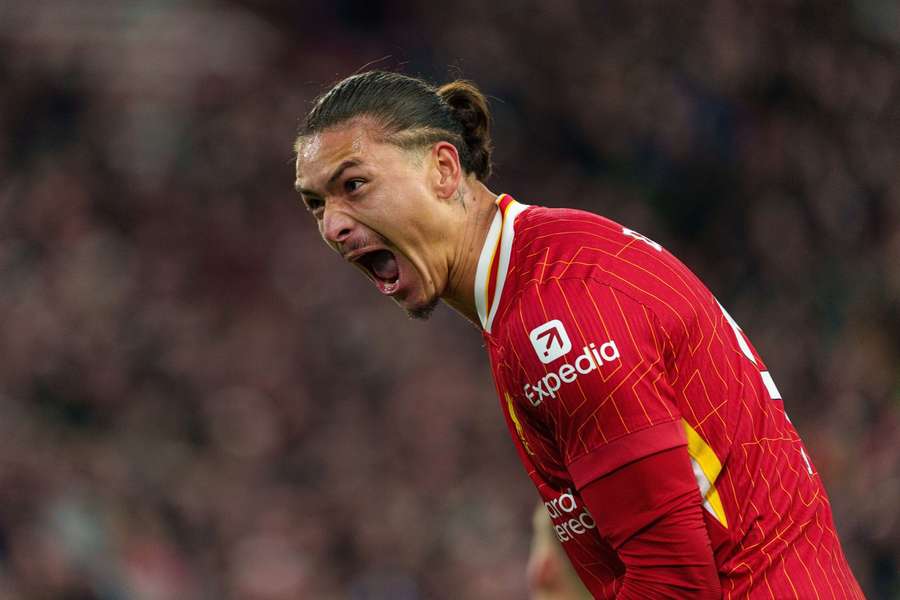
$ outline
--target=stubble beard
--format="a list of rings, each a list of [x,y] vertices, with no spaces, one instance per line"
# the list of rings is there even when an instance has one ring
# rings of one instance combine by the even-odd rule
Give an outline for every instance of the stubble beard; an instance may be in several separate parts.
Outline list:
[[[425,321],[429,319],[439,303],[440,299],[438,298],[433,298],[425,304],[415,307],[406,309],[406,313],[410,319]]]

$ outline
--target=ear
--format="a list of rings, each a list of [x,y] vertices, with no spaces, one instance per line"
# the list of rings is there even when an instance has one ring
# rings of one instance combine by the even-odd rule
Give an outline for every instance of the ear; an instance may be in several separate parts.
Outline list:
[[[431,147],[431,156],[433,169],[432,174],[432,184],[437,197],[445,200],[454,197],[463,177],[463,171],[458,152],[454,145],[445,141],[439,141]]]

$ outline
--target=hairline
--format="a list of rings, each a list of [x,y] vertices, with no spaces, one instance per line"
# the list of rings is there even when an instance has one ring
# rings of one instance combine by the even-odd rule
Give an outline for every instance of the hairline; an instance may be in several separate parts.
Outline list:
[[[403,150],[414,154],[414,158],[421,159],[425,149],[440,141],[445,141],[455,146],[458,153],[463,154],[460,146],[464,144],[462,136],[446,129],[426,126],[400,129],[392,133],[388,133],[386,124],[375,115],[363,113],[331,124],[320,129],[299,134],[294,143],[294,150],[295,156],[299,155],[300,147],[303,141],[317,135],[331,131],[358,126],[363,129],[363,133],[375,142],[390,144]],[[461,165],[466,172],[465,166]]]

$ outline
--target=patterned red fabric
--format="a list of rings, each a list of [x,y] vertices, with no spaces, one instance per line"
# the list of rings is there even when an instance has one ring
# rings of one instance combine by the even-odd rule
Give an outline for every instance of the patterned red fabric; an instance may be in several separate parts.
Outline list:
[[[694,600],[719,600],[723,596],[689,456],[682,445],[634,461],[586,485],[579,492],[596,523],[596,530],[615,550],[625,569],[621,587],[617,590],[617,600],[645,600],[649,598],[690,598]]]
[[[587,484],[633,461],[672,447],[688,448],[724,598],[862,598],[862,594],[841,550],[825,489],[788,415],[769,371],[742,331],[693,273],[658,244],[606,218],[576,210],[524,207],[505,195],[500,197],[502,239],[488,239],[490,262],[482,289],[492,283],[482,321],[496,385],[508,426],[523,463],[547,507],[565,549],[587,587],[597,598],[615,598],[625,567],[607,540],[601,537],[578,492]]]

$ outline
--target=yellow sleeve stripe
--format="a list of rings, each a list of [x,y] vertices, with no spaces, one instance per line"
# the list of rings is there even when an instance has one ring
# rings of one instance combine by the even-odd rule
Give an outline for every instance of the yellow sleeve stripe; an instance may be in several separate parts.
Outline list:
[[[713,450],[693,428],[686,421],[682,419],[688,442],[688,452],[690,456],[695,477],[702,496],[704,508],[714,516],[724,527],[728,527],[727,520],[723,505],[714,484],[722,468],[720,461]]]
[[[530,448],[526,439],[525,438],[523,428],[514,409],[512,398],[509,393],[505,392],[504,393],[510,418],[513,422],[516,430],[526,452],[530,455],[534,455],[534,452]]]

